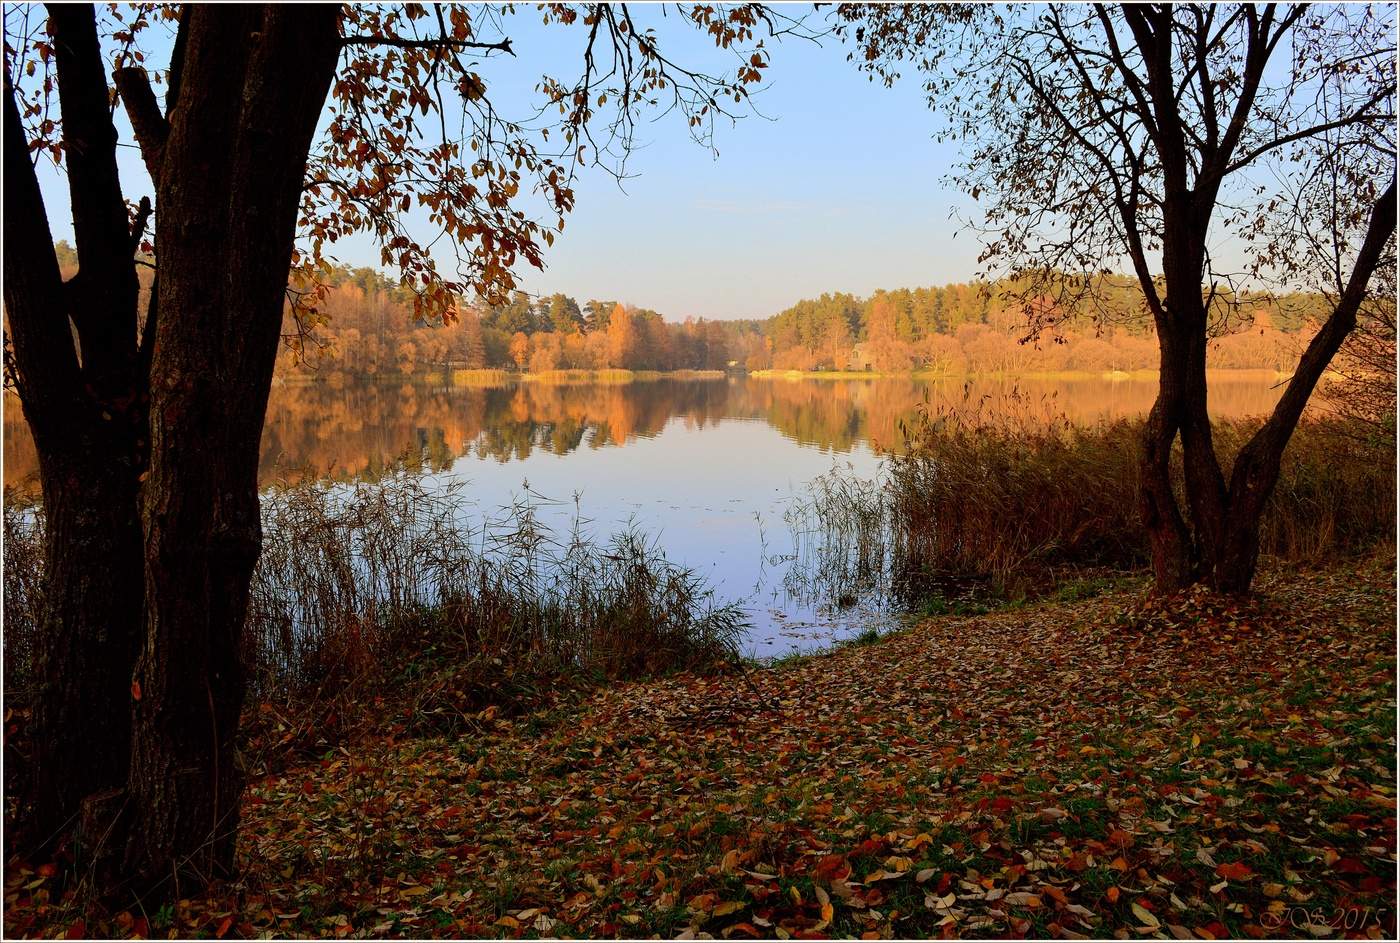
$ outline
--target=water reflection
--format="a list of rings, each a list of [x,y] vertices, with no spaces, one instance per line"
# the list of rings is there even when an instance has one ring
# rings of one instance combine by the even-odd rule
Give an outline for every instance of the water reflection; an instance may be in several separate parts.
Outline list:
[[[1156,392],[1152,377],[991,380],[929,382],[910,379],[836,380],[730,377],[713,379],[663,379],[625,383],[519,383],[469,387],[432,387],[414,384],[334,387],[325,384],[275,387],[264,430],[259,472],[264,485],[304,469],[338,480],[374,480],[401,458],[436,482],[466,481],[463,515],[480,521],[527,492],[556,499],[543,514],[566,532],[577,507],[594,533],[604,537],[631,522],[655,537],[668,558],[698,571],[715,585],[720,598],[745,603],[753,623],[753,653],[775,654],[860,630],[870,617],[854,606],[830,611],[783,586],[796,548],[784,517],[794,496],[836,464],[870,475],[878,465],[877,449],[899,443],[899,426],[926,400],[935,408],[954,408],[965,402],[997,404],[1016,388],[1021,402],[1083,422],[1145,414]],[[1213,376],[1212,413],[1223,418],[1266,412],[1280,395],[1271,372]],[[4,483],[32,487],[38,464],[16,400],[5,397]]]
[[[392,462],[406,454],[426,471],[443,471],[464,454],[506,462],[525,460],[538,450],[564,456],[578,450],[621,446],[659,434],[673,418],[695,432],[731,418],[761,422],[800,446],[845,453],[861,446],[891,447],[899,444],[899,427],[926,397],[934,405],[955,406],[967,398],[1001,400],[1012,388],[1077,422],[1144,414],[1150,407],[1156,387],[1154,378],[1135,375],[1114,380],[1097,377],[1068,377],[1051,379],[918,381],[906,378],[834,380],[735,377],[714,379],[662,379],[624,383],[505,383],[497,386],[435,387],[413,384],[332,386],[325,384],[274,387],[264,430],[260,470],[264,484],[303,466],[337,479],[374,479]],[[1212,413],[1222,417],[1252,416],[1271,408],[1278,394],[1272,373],[1239,371],[1212,377]],[[4,417],[5,484],[18,485],[34,477],[38,464],[16,399],[6,394]]]

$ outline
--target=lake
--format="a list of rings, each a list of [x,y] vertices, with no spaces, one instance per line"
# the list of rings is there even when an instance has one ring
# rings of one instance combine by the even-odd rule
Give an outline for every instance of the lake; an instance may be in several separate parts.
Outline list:
[[[521,498],[541,504],[541,517],[566,530],[580,514],[588,531],[603,537],[631,524],[653,537],[668,559],[706,576],[720,601],[742,602],[750,616],[749,654],[761,657],[828,644],[866,628],[880,614],[856,607],[833,613],[789,577],[800,549],[784,514],[813,480],[837,467],[868,477],[878,470],[880,450],[898,446],[901,427],[926,400],[934,409],[1003,408],[1013,395],[1022,411],[1060,414],[1081,423],[1146,414],[1156,393],[1154,377],[1135,375],[1000,380],[987,378],[926,381],[908,378],[844,379],[733,376],[601,382],[510,381],[488,385],[443,387],[405,381],[370,385],[288,384],[274,387],[263,437],[260,473],[264,484],[309,473],[338,480],[374,480],[400,460],[436,485],[464,481],[462,517],[474,523]],[[1211,411],[1218,418],[1241,418],[1269,411],[1282,390],[1272,372],[1234,371],[1211,375]],[[15,398],[5,395],[4,481],[7,487],[32,488],[38,463]]]

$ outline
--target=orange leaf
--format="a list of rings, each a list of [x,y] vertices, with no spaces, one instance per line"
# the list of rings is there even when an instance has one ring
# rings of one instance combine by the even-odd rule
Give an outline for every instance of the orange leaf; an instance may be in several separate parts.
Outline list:
[[[131,694],[134,701],[140,701],[142,697],[142,690],[139,680],[133,680],[131,687]]]
[[[823,856],[818,863],[813,872],[814,877],[820,880],[829,882],[835,880],[841,879],[850,875],[851,869],[844,855],[837,853]]]
[[[1241,881],[1247,880],[1254,876],[1254,872],[1242,862],[1235,861],[1219,864],[1216,869],[1216,874],[1222,878]]]

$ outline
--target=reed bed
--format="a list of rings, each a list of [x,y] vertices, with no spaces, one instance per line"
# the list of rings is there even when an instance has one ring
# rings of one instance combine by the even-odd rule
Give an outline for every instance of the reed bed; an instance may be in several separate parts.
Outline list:
[[[17,493],[6,490],[3,512],[3,615],[4,689],[9,698],[23,692],[33,683],[33,671],[38,651],[38,634],[44,587],[42,518],[28,501]]]
[[[1137,569],[1147,564],[1147,538],[1139,519],[1139,454],[1142,420],[1123,420],[1078,426],[1056,413],[1053,399],[1033,401],[1013,396],[1007,402],[967,401],[954,408],[924,409],[904,429],[904,449],[888,455],[877,477],[865,479],[838,472],[816,480],[791,515],[809,548],[797,554],[806,579],[823,585],[831,599],[882,592],[904,608],[921,608],[931,600],[970,597],[1016,598],[1047,591],[1077,576]],[[1394,453],[1354,433],[1343,420],[1309,416],[1300,424],[1284,457],[1281,476],[1261,529],[1261,553],[1292,561],[1314,562],[1395,541],[1396,487]],[[1215,429],[1216,447],[1226,467],[1259,425],[1257,420],[1220,422]]]
[[[241,649],[252,709],[245,726],[257,754],[270,746],[320,748],[385,717],[385,702],[396,724],[449,732],[485,709],[507,713],[549,696],[552,685],[582,687],[599,679],[637,677],[683,669],[718,670],[737,663],[746,625],[738,607],[717,604],[700,577],[671,563],[635,528],[596,542],[575,526],[562,535],[541,523],[542,504],[533,497],[473,526],[463,520],[460,484],[440,489],[405,471],[373,484],[344,485],[306,480],[273,488],[262,496],[263,548],[253,576]],[[42,511],[6,503],[4,601],[6,691],[13,696],[34,673],[42,593]],[[264,755],[249,758],[255,766],[270,759]]]
[[[736,608],[716,605],[712,594],[692,572],[672,565],[639,533],[629,529],[601,543],[584,536],[578,526],[562,536],[540,522],[540,504],[521,502],[474,529],[460,520],[460,484],[433,491],[420,477],[400,472],[377,483],[346,486],[304,482],[263,495],[264,545],[253,579],[244,651],[257,689],[264,694],[316,684],[424,637],[463,656],[485,658],[518,668],[575,668],[611,677],[626,677],[722,662],[737,653],[744,626]]]

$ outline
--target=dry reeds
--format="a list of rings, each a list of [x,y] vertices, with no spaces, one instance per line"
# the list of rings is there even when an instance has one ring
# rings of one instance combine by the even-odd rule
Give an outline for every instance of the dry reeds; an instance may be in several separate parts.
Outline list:
[[[242,649],[251,700],[259,705],[249,727],[295,746],[329,742],[366,717],[365,704],[392,700],[402,722],[442,730],[493,704],[507,711],[532,679],[631,677],[689,668],[712,669],[735,663],[746,626],[739,609],[718,604],[697,575],[671,564],[634,529],[597,543],[575,529],[560,536],[541,523],[538,503],[521,503],[474,527],[462,520],[458,484],[435,490],[419,477],[400,471],[376,483],[350,486],[306,481],[274,488],[262,495],[263,549],[253,575]],[[4,589],[6,692],[13,696],[35,670],[43,582],[41,509],[6,504]]]
[[[736,608],[719,606],[694,574],[672,565],[636,531],[627,531],[602,544],[592,541],[577,529],[560,536],[540,522],[538,504],[520,503],[474,530],[459,518],[459,484],[432,491],[420,477],[398,472],[377,483],[349,486],[303,483],[264,494],[264,548],[253,579],[245,649],[256,689],[264,693],[324,684],[411,647],[427,644],[453,652],[453,660],[484,659],[510,670],[575,668],[613,678],[720,663],[735,656],[744,625]]]
[[[1057,414],[1052,399],[1030,401],[1014,395],[1006,401],[967,400],[955,408],[925,409],[905,430],[905,449],[888,457],[877,479],[863,480],[838,473],[816,480],[797,516],[821,544],[806,572],[834,597],[879,586],[908,606],[936,596],[984,595],[1012,597],[1052,586],[1066,573],[1099,569],[1130,570],[1147,564],[1147,539],[1139,519],[1138,478],[1142,420],[1077,425]],[[1308,417],[1299,425],[1284,456],[1280,478],[1262,526],[1261,552],[1292,561],[1314,561],[1395,540],[1396,492],[1394,454],[1350,433],[1339,420]],[[1218,422],[1215,432],[1216,449],[1226,467],[1259,425],[1257,421]]]
[[[6,492],[3,511],[3,616],[4,684],[7,697],[23,699],[23,692],[33,681],[33,670],[38,651],[38,638],[44,591],[43,539],[42,518],[33,507],[14,494]]]

